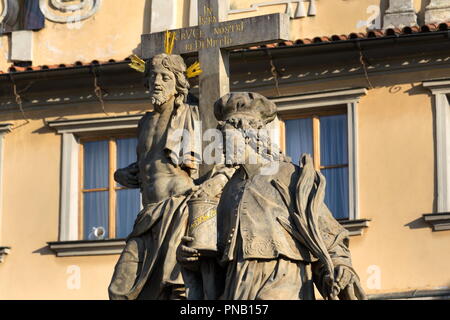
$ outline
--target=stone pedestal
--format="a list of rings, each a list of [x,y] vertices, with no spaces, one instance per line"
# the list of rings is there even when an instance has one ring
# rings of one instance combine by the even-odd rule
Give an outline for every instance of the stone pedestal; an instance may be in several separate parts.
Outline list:
[[[389,0],[389,7],[386,11],[384,16],[383,29],[392,28],[401,28],[407,26],[412,26],[417,24],[417,16],[414,10],[413,0]]]
[[[425,16],[425,23],[428,24],[434,23],[436,24],[450,21],[450,0],[431,0],[429,5],[426,7]]]

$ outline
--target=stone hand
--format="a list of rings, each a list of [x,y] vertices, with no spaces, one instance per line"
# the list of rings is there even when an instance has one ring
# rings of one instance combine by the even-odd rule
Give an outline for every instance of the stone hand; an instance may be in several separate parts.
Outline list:
[[[197,250],[188,246],[188,244],[194,240],[194,238],[186,236],[182,238],[182,239],[180,244],[177,249],[176,254],[177,261],[185,268],[192,271],[197,271],[200,254]]]
[[[223,189],[225,185],[228,181],[228,179],[225,175],[221,174],[219,174],[210,179],[209,179],[199,186],[195,191],[193,197],[196,198],[203,198],[212,199],[216,198],[221,194]]]
[[[138,176],[139,172],[139,169],[137,165],[133,165],[128,167],[127,168],[119,169],[115,172],[114,177],[115,181],[128,188],[139,188],[139,180]]]
[[[334,288],[330,298],[336,299],[338,296],[340,300],[367,300],[366,296],[360,284],[359,279],[352,269],[344,265],[340,265],[335,268],[335,282],[336,288]]]

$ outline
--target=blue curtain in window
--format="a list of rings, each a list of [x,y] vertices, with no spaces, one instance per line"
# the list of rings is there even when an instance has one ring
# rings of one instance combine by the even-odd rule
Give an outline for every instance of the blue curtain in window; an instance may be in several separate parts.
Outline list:
[[[105,231],[105,238],[109,238],[109,227],[108,229],[109,221],[109,204],[108,197],[109,195],[107,191],[102,192],[90,192],[84,194],[84,203],[83,207],[84,211],[84,235],[85,239],[90,240],[97,240],[92,236],[93,228],[103,227]]]
[[[348,165],[348,138],[347,115],[343,115],[324,116],[320,118],[320,136],[321,158],[321,166],[327,166]],[[337,219],[344,219],[349,217],[349,208],[348,167],[342,168],[330,168],[321,170],[326,179],[327,183],[325,201],[327,205]]]
[[[337,115],[320,117],[320,132],[321,166],[331,166],[348,164],[348,152],[347,115]],[[344,219],[349,217],[349,208],[348,199],[349,195],[348,182],[348,167],[342,168],[330,168],[321,170],[327,181],[325,201],[335,217],[339,219]],[[298,164],[301,154],[306,153],[313,154],[313,144],[312,119],[302,119],[288,120],[285,122],[286,132],[286,148],[287,153],[295,164]]]
[[[140,194],[138,189],[126,189],[122,190],[118,190],[117,195],[116,218],[116,238],[125,238],[129,235],[132,230],[136,217],[140,210]]]
[[[326,166],[346,164],[348,163],[348,151],[347,115],[343,114],[344,115],[337,115],[320,117],[320,132],[321,162],[321,166]]]
[[[140,209],[140,193],[139,189],[126,189],[117,191],[116,218],[116,238],[126,238],[131,231],[136,217]],[[136,162],[136,151],[138,140],[134,137],[129,139],[117,139],[117,167],[122,168],[126,167],[132,163]],[[118,183],[117,186],[121,186]]]
[[[313,138],[312,123],[312,119],[308,118],[303,119],[299,119],[289,120],[285,121],[286,135],[286,151],[288,156],[292,158],[292,163],[299,164],[301,155],[304,153],[309,153],[312,157],[313,153]]]
[[[83,169],[84,190],[90,190],[95,189],[108,188],[109,183],[109,179],[108,175],[109,171],[109,148],[108,141],[84,142],[84,171]],[[84,238],[88,240],[93,228],[103,227],[106,232],[106,237],[108,237],[109,214],[108,213],[108,191],[95,191],[93,192],[85,192],[83,201],[84,225]]]
[[[349,216],[349,204],[348,173],[348,168],[347,167],[343,168],[322,169],[321,173],[325,176],[327,185],[326,186],[325,202],[333,214],[336,219],[347,219]]]

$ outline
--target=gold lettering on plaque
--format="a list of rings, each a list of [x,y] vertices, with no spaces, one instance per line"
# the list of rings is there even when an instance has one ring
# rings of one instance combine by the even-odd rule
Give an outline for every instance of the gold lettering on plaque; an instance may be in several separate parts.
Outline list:
[[[210,7],[204,6],[203,11],[204,15],[203,16],[199,16],[199,25],[203,25],[212,24],[218,23],[218,17],[215,16],[212,9]]]

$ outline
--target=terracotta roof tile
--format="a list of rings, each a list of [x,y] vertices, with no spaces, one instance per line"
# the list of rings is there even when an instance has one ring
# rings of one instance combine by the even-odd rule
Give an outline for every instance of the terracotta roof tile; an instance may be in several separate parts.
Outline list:
[[[372,30],[367,33],[367,38],[376,38],[383,37],[385,35],[383,31],[379,30]]]
[[[348,39],[347,35],[333,35],[331,38],[332,41],[339,41],[346,40]]]
[[[446,22],[448,23],[443,23],[439,24],[439,29],[443,31],[447,31],[450,27],[450,22]]]
[[[386,37],[407,35],[421,33],[425,33],[450,30],[450,22],[437,24],[431,24],[420,26],[409,26],[402,29],[396,28],[389,28],[385,30],[371,30],[366,33],[356,32],[345,35],[346,34],[339,35],[335,34],[330,36],[315,37],[312,39],[307,38],[297,39],[294,41],[284,41],[276,43],[248,47],[246,50],[255,50],[265,48],[273,49],[272,48],[309,45],[316,43],[331,43],[350,40],[360,39],[381,38]],[[25,67],[13,66],[9,67],[7,71],[0,71],[0,74],[11,73],[29,72],[47,70],[61,69],[103,65],[129,62],[130,58],[128,57],[122,60],[110,59],[106,61],[92,60],[94,61],[88,62],[76,61],[71,64],[64,63],[51,65],[46,65]]]

